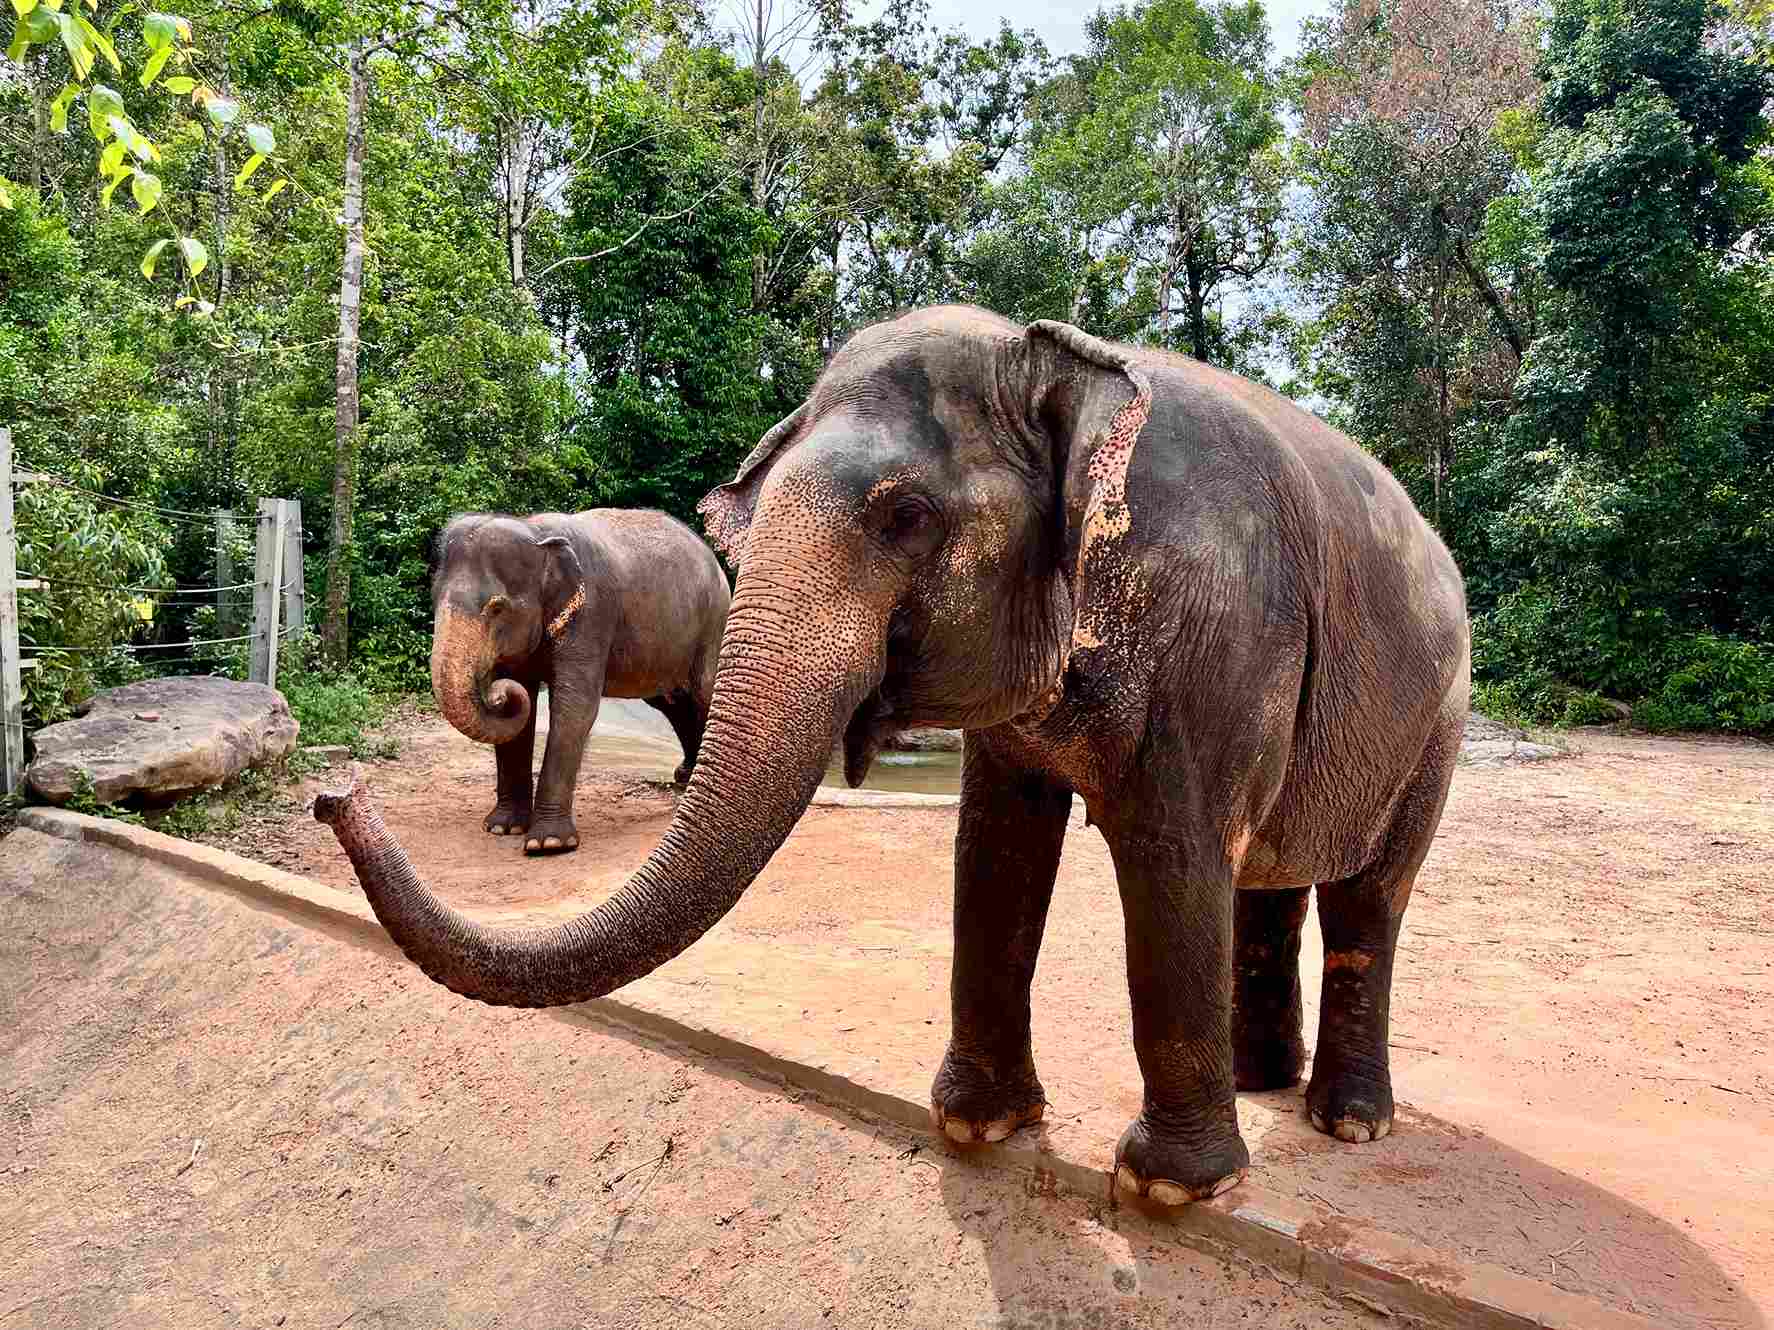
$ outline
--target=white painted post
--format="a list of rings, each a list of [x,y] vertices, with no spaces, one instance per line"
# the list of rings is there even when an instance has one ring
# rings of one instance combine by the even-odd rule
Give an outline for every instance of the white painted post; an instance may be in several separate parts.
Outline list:
[[[13,442],[9,428],[0,428],[0,794],[22,794],[24,787],[24,740],[17,595],[16,536],[12,487]]]
[[[281,584],[286,537],[282,499],[261,498],[258,502],[252,650],[249,668],[249,681],[275,686],[280,613],[282,606]]]
[[[300,500],[280,500],[284,511],[286,541],[282,573],[282,580],[286,587],[283,599],[283,620],[292,643],[301,637],[305,629],[305,593],[301,509]]]
[[[234,513],[229,509],[216,510],[214,520],[216,605],[217,636],[232,636],[240,617],[235,611],[238,592],[221,589],[231,586],[235,580],[230,545],[234,524]]]

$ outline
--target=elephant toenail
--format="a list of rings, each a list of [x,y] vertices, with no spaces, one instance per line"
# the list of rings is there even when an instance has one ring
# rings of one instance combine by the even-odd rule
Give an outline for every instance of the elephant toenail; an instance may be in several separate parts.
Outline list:
[[[1216,1197],[1225,1193],[1243,1181],[1246,1176],[1246,1171],[1241,1170],[1218,1181],[1212,1189],[1210,1195]]]
[[[1377,1141],[1386,1137],[1390,1132],[1392,1124],[1390,1119],[1386,1119],[1376,1124],[1373,1131],[1373,1140]]]
[[[1322,1114],[1315,1110],[1310,1110],[1310,1117],[1313,1127],[1322,1132],[1329,1132],[1329,1127],[1326,1119]]]
[[[1116,1170],[1115,1179],[1117,1187],[1121,1190],[1133,1195],[1138,1195],[1140,1191],[1140,1184],[1137,1176],[1132,1169],[1125,1165],[1119,1165]]]
[[[1351,1143],[1366,1143],[1373,1139],[1372,1129],[1366,1124],[1350,1119],[1340,1119],[1335,1123],[1334,1134],[1336,1138]]]
[[[944,1123],[943,1130],[946,1136],[959,1143],[971,1143],[973,1136],[971,1124],[957,1119],[951,1119]]]
[[[1166,1181],[1155,1181],[1150,1184],[1148,1195],[1151,1200],[1159,1204],[1169,1206],[1178,1206],[1188,1203],[1192,1198],[1186,1189],[1172,1182]]]
[[[984,1140],[990,1143],[998,1142],[1007,1138],[1016,1129],[1011,1121],[1000,1121],[989,1124],[985,1129]]]

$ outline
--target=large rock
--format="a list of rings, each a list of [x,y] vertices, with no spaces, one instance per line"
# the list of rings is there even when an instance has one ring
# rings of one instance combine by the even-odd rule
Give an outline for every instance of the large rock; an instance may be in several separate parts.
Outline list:
[[[130,684],[94,695],[78,718],[43,728],[32,735],[36,755],[26,775],[37,795],[51,804],[65,804],[75,795],[77,774],[84,772],[99,803],[118,803],[133,797],[159,804],[223,783],[249,768],[286,757],[296,747],[298,725],[282,695],[269,686],[208,677],[169,677]]]
[[[1476,712],[1471,712],[1466,723],[1458,761],[1461,765],[1495,765],[1530,762],[1564,756],[1565,749],[1531,741],[1525,731],[1506,726]]]

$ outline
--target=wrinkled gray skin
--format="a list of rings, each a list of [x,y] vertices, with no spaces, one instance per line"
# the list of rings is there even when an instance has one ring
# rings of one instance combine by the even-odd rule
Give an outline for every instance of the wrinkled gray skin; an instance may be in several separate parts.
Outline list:
[[[495,835],[526,833],[526,853],[570,852],[580,842],[571,812],[578,767],[602,697],[641,698],[668,717],[684,749],[677,780],[687,782],[702,740],[729,603],[728,584],[713,553],[691,530],[661,512],[604,509],[524,518],[480,514],[457,517],[441,535],[434,584],[433,690],[442,713],[463,735],[496,746],[497,803],[483,825]],[[536,722],[532,699],[543,683],[549,687],[551,719],[540,778],[532,792],[532,767]]]
[[[807,403],[766,437],[735,479],[703,501],[710,532],[740,564],[702,758],[663,843],[612,901],[566,924],[518,932],[482,928],[452,912],[419,882],[360,788],[323,806],[390,934],[434,979],[479,1000],[520,1006],[571,1002],[613,990],[680,952],[732,906],[806,809],[834,740],[842,735],[851,781],[860,780],[885,736],[911,725],[967,730],[956,862],[951,1044],[933,1085],[933,1121],[956,1141],[997,1140],[1044,1112],[1030,1044],[1029,989],[1074,791],[1109,845],[1118,874],[1144,1108],[1117,1147],[1119,1185],[1171,1205],[1229,1188],[1249,1165],[1236,1122],[1233,1089],[1292,1085],[1304,1065],[1297,950],[1309,889],[1316,883],[1326,950],[1322,1013],[1307,1104],[1318,1127],[1350,1142],[1383,1136],[1392,1123],[1386,1028],[1393,950],[1403,909],[1441,813],[1468,704],[1469,651],[1462,579],[1446,551],[1387,472],[1328,425],[1258,385],[1177,356],[1103,343],[1061,323],[1018,327],[980,310],[937,307],[863,330],[835,357]]]

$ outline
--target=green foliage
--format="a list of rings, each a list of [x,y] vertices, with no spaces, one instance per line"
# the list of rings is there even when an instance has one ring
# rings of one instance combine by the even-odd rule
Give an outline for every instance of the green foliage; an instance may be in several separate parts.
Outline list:
[[[349,746],[354,757],[362,758],[391,755],[389,741],[374,732],[393,710],[389,693],[373,689],[354,671],[315,670],[297,662],[292,669],[280,670],[278,685],[299,725],[300,741],[304,747]]]

